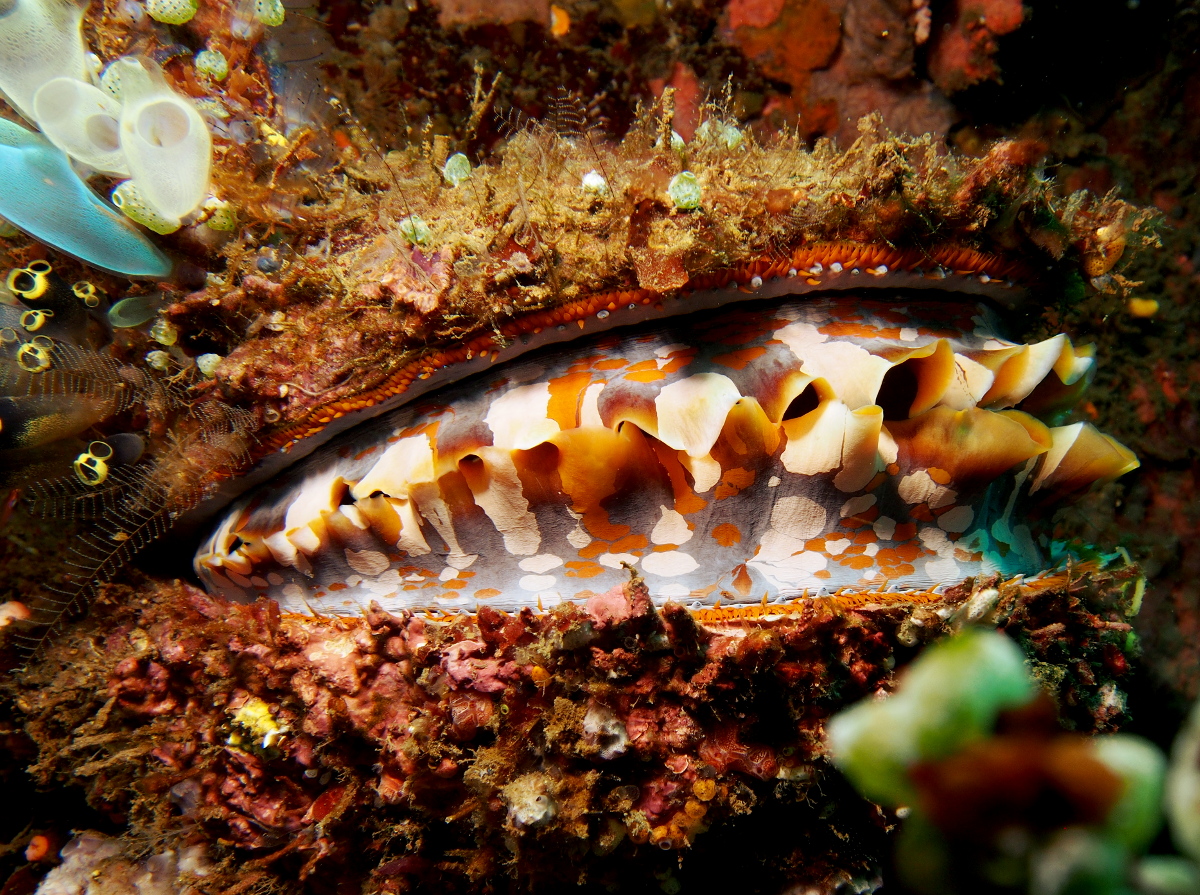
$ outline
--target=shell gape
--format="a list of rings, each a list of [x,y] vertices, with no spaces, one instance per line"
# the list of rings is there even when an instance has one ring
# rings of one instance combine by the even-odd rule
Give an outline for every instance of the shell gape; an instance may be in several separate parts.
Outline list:
[[[350,431],[230,509],[197,555],[195,565],[207,588],[243,600],[266,594],[291,611],[355,614],[373,600],[388,610],[514,608],[584,598],[628,579],[628,566],[642,575],[654,599],[704,605],[783,600],[847,587],[927,590],[984,572],[1035,573],[1043,567],[1030,519],[1049,504],[1138,465],[1130,451],[1086,424],[1046,425],[1076,401],[1092,373],[1092,355],[1062,335],[1026,346],[999,338],[986,307],[930,301],[887,302],[851,297],[761,303],[663,321],[540,352],[437,392]]]

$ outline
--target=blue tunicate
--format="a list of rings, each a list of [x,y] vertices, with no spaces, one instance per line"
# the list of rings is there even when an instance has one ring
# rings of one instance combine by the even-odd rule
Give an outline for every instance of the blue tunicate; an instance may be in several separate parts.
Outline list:
[[[150,294],[127,297],[114,304],[107,312],[108,321],[114,328],[128,328],[140,326],[148,322],[156,316],[163,303],[163,297],[161,293],[155,292]]]
[[[90,189],[71,167],[67,156],[43,137],[8,120],[0,120],[0,169],[6,173],[0,181],[0,215],[34,238],[96,267],[131,277],[167,278],[173,270],[171,260]]]

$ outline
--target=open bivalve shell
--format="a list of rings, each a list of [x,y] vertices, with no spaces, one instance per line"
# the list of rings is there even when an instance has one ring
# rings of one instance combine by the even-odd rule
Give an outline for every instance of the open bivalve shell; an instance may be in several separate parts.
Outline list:
[[[1055,429],[1023,410],[1024,402],[1044,393],[1074,396],[1093,370],[1092,356],[1061,335],[1027,346],[1004,340],[985,305],[914,300],[886,302],[850,295],[735,307],[614,332],[565,347],[549,347],[423,398],[352,430],[231,510],[196,557],[196,568],[209,588],[243,600],[267,594],[292,611],[355,615],[374,600],[390,611],[427,607],[473,611],[484,605],[507,609],[586,598],[641,573],[653,598],[696,606],[783,600],[844,587],[925,590],[978,573],[1033,574],[1045,566],[1026,517],[1032,508],[1136,467],[1130,451],[1083,423]]]

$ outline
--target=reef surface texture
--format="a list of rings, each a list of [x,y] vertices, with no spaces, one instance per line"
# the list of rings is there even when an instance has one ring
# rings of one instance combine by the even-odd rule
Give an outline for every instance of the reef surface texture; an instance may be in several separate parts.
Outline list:
[[[207,875],[191,881],[201,892],[251,891],[268,881],[305,881],[320,892],[339,879],[344,891],[548,890],[570,882],[601,890],[677,878],[690,888],[712,873],[731,881],[730,868],[705,842],[733,841],[765,891],[772,885],[866,883],[880,874],[878,847],[894,819],[855,797],[823,758],[823,723],[838,707],[891,684],[896,663],[957,625],[985,620],[1021,642],[1064,717],[1082,732],[1112,731],[1125,718],[1121,695],[1131,577],[1081,570],[1035,583],[981,580],[919,603],[850,597],[735,618],[699,618],[676,604],[655,609],[640,581],[546,613],[481,611],[475,618],[396,616],[372,608],[363,619],[312,621],[280,614],[273,602],[233,605],[182,584],[157,588],[149,599],[112,586],[100,601],[103,621],[79,625],[52,645],[43,661],[18,677],[20,707],[39,759],[32,771],[41,782],[82,782],[91,803],[127,820],[154,842],[207,843]],[[747,840],[738,829],[758,815],[763,840]]]
[[[37,201],[108,192],[140,230],[95,196],[124,239],[97,261],[60,208],[0,241],[7,288],[0,309],[0,800],[26,807],[0,828],[0,895],[558,891],[870,892],[886,882],[897,817],[861,798],[825,758],[824,722],[860,697],[885,696],[921,647],[969,624],[998,627],[1019,644],[1065,726],[1086,735],[1140,724],[1163,743],[1200,683],[1196,660],[1197,260],[1194,183],[1200,112],[1196,4],[1040,5],[874,0],[544,2],[248,3],[93,3],[69,39],[152,84],[200,148],[189,170],[209,192],[165,225],[104,167],[84,181],[57,155],[69,191],[22,179]],[[16,119],[6,116],[8,142],[57,151]],[[33,70],[0,55],[4,78]],[[1058,504],[1126,472],[1067,510]],[[1120,544],[1142,570],[1102,552]],[[59,8],[14,0],[22,15]]]

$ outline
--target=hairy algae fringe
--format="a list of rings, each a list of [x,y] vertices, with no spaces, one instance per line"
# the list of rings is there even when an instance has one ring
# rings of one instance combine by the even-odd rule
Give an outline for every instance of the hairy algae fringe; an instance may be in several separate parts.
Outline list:
[[[216,480],[244,468],[249,456],[251,414],[213,401],[195,406],[189,419],[195,424],[186,434],[175,438],[160,458],[113,469],[99,489],[92,489],[71,476],[34,482],[28,486],[28,500],[33,511],[50,518],[89,520],[69,546],[66,563],[74,569],[67,584],[50,586],[31,600],[32,617],[28,626],[14,637],[18,648],[29,657],[42,654],[48,641],[69,619],[86,610],[100,586],[112,580],[139,551],[168,532],[182,514],[198,504],[210,491]]]

